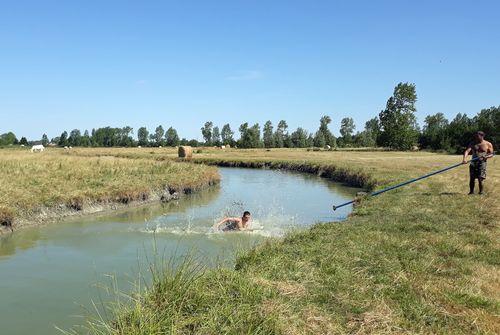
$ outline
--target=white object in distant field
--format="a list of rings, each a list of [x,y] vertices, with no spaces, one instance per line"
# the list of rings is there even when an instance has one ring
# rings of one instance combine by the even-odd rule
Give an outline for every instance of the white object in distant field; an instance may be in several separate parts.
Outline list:
[[[43,152],[45,148],[44,147],[44,146],[40,144],[41,145],[33,145],[31,149],[31,152]]]

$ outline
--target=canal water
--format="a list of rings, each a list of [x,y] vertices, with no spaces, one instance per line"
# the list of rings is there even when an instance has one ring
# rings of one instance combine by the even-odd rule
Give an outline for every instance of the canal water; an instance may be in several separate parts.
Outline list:
[[[350,211],[350,206],[334,212],[331,206],[352,199],[357,189],[330,182],[317,176],[271,170],[220,168],[222,180],[218,186],[167,204],[146,206],[106,215],[74,219],[62,223],[24,229],[7,236],[0,237],[0,334],[59,334],[57,327],[68,329],[83,322],[85,314],[113,298],[106,288],[114,282],[126,291],[155,255],[161,255],[161,259],[176,260],[187,254],[195,255],[198,261],[211,265],[223,263],[230,266],[235,254],[251,247],[270,237],[280,237],[290,230],[303,229],[317,222],[343,220]],[[212,226],[225,216],[240,216],[245,209],[252,213],[252,232],[224,233],[215,231]]]

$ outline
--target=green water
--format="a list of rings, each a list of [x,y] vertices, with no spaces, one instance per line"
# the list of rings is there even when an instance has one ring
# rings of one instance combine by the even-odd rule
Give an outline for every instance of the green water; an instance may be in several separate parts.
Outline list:
[[[86,218],[40,227],[25,229],[0,238],[0,334],[59,334],[56,326],[66,329],[82,323],[82,317],[87,309],[93,310],[92,302],[98,305],[113,298],[102,287],[111,283],[110,275],[116,279],[122,289],[127,290],[128,284],[137,278],[137,274],[147,263],[155,247],[165,258],[175,258],[190,253],[196,254],[200,260],[210,265],[225,260],[230,263],[236,251],[250,247],[271,236],[281,236],[290,229],[301,229],[320,221],[332,221],[344,219],[351,209],[347,207],[334,213],[330,206],[352,198],[356,190],[313,176],[269,170],[235,169],[221,168],[222,181],[220,186],[164,205],[156,205],[128,210],[110,215]],[[254,233],[216,233],[210,227],[224,215],[239,216],[244,209],[252,212]]]

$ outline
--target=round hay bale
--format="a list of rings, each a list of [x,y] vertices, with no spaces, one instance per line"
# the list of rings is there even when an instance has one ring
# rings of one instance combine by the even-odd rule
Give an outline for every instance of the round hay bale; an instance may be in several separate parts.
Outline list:
[[[191,146],[180,146],[178,149],[178,157],[183,158],[188,158],[186,159],[192,158],[193,152],[193,150]]]

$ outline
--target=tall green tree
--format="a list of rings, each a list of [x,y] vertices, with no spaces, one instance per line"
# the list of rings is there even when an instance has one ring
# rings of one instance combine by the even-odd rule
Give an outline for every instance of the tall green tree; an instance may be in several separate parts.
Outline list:
[[[382,131],[380,135],[382,145],[393,149],[404,150],[409,150],[417,143],[418,135],[418,130],[416,122],[416,108],[415,104],[417,100],[416,88],[414,84],[406,83],[400,83],[395,87],[393,95],[388,99],[385,110],[381,111],[379,115],[380,123]]]
[[[473,119],[474,124],[477,130],[480,130],[486,133],[486,139],[491,142],[496,150],[498,150],[500,145],[500,105],[497,107],[491,107],[486,109],[482,109]]]
[[[93,146],[100,147],[129,146],[133,144],[133,139],[131,138],[132,128],[130,127],[116,128],[107,126],[109,127],[105,127],[92,130],[92,135],[91,140]]]
[[[173,147],[179,145],[179,137],[177,131],[173,127],[169,127],[166,132],[165,139],[166,137],[166,145],[169,146]]]
[[[221,134],[222,144],[227,145],[233,145],[234,143],[234,137],[233,139],[234,133],[229,124],[225,124],[222,128]]]
[[[374,143],[373,144],[368,146],[373,147],[379,144],[379,136],[381,132],[380,125],[380,123],[378,117],[376,117],[369,120],[365,123],[365,132],[366,136],[370,136],[372,138],[370,139],[366,139],[365,143],[368,144]]]
[[[342,140],[345,146],[351,143],[352,143],[352,138],[355,128],[354,120],[350,117],[346,117],[341,120],[340,134],[342,135]]]
[[[41,143],[43,146],[47,146],[47,145],[49,142],[48,136],[44,133],[42,136]]]
[[[16,135],[12,132],[9,132],[1,135],[1,140],[4,146],[5,145],[12,145],[17,143],[15,142],[18,142]]]
[[[202,135],[205,141],[205,145],[209,146],[212,145],[212,138],[213,124],[211,121],[207,121],[201,129]]]
[[[280,148],[284,147],[285,145],[286,139],[288,136],[288,130],[287,132],[288,127],[287,122],[284,120],[280,120],[277,126],[274,137],[275,137],[275,147]]]
[[[325,115],[325,116],[321,117],[320,122],[319,131],[324,139],[325,143],[323,146],[328,145],[333,146],[331,147],[336,147],[336,139],[334,135],[331,132],[328,127],[332,120],[329,116]],[[318,146],[317,144],[314,145]]]
[[[309,133],[307,140],[307,147],[313,147],[314,145],[314,137],[312,133]]]
[[[213,145],[220,146],[221,144],[221,136],[220,131],[218,126],[215,126],[212,131],[212,141]]]
[[[156,127],[154,135],[154,141],[156,146],[158,146],[162,145],[164,133],[164,128],[160,125],[157,127]]]
[[[475,128],[472,120],[465,114],[458,113],[450,123],[447,129],[448,136],[450,139],[451,146],[451,151],[455,153],[462,153],[471,141],[474,133],[477,129]]]
[[[27,146],[29,144],[27,138],[23,136],[19,142],[20,145],[24,145]]]
[[[73,146],[80,146],[81,142],[81,133],[79,129],[73,129],[70,133],[69,137],[68,138],[68,145]]]
[[[445,150],[449,149],[450,141],[448,135],[448,126],[449,124],[443,113],[438,113],[434,115],[429,115],[425,118],[423,130],[421,135],[419,141],[421,148],[429,148],[435,150],[443,149]]]
[[[13,132],[9,131],[10,132],[0,135],[0,145],[10,145],[18,143],[16,135]]]
[[[119,145],[121,146],[130,147],[134,145],[134,141],[132,137],[133,132],[133,128],[129,126],[122,127],[124,128],[119,129]]]
[[[148,144],[149,131],[148,131],[146,127],[140,127],[137,132],[138,141],[138,145],[143,146],[147,146]]]
[[[68,144],[68,133],[66,131],[62,131],[64,132],[60,134],[58,145],[62,147],[67,146]]]
[[[96,131],[94,127],[91,132],[91,146],[95,146],[93,147],[97,146],[97,143],[95,142],[96,138]]]
[[[326,146],[326,140],[323,132],[319,130],[315,133],[314,140],[314,146],[322,148]]]
[[[258,148],[263,147],[263,144],[261,140],[261,132],[259,123],[255,123],[250,129],[252,137],[252,148]]]
[[[260,132],[260,127],[258,123],[254,124],[252,127],[249,127],[248,123],[244,123],[239,127],[240,135],[239,146],[242,148],[256,148],[261,147]]]
[[[88,147],[92,146],[91,145],[91,139],[88,130],[85,130],[81,140],[81,146]]]
[[[12,132],[8,132],[1,135],[0,136],[0,145],[12,145],[18,143],[16,135]]]
[[[249,127],[248,122],[244,122],[246,123],[241,124],[239,128],[240,136],[240,140],[239,138],[238,144],[240,148],[247,148],[251,147],[250,145],[251,141],[249,133]]]
[[[263,139],[264,147],[269,148],[273,148],[275,145],[275,140],[273,132],[273,127],[272,123],[269,119],[264,125],[263,130]]]
[[[298,127],[295,131],[291,133],[290,137],[291,143],[292,146],[298,148],[304,148],[308,146],[308,135],[307,131],[300,127]]]
[[[358,147],[375,147],[376,145],[376,140],[371,131],[365,129],[365,130],[359,133],[354,136],[354,144]]]

